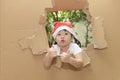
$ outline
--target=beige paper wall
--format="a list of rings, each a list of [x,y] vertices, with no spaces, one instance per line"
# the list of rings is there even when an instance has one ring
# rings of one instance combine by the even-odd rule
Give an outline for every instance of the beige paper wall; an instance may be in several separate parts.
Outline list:
[[[104,23],[103,25],[105,33],[105,37],[107,41],[108,45],[108,49],[98,50],[92,48],[94,47],[90,47],[87,52],[90,57],[92,61],[90,66],[88,66],[80,71],[74,71],[67,69],[68,70],[63,69],[59,70],[60,69],[52,68],[52,69],[48,71],[43,68],[43,66],[42,59],[44,55],[40,56],[36,56],[32,55],[31,51],[27,49],[23,51],[18,44],[18,40],[25,37],[33,34],[37,32],[41,33],[45,33],[46,32],[42,31],[44,28],[43,26],[39,24],[39,20],[40,14],[44,14],[44,8],[52,7],[51,0],[18,0],[20,1],[12,0],[0,0],[0,80],[119,80],[120,78],[120,66],[119,62],[120,60],[119,56],[120,56],[119,52],[120,44],[119,45],[120,38],[119,36],[120,32],[120,23],[120,18],[119,14],[120,14],[119,6],[120,1],[116,0],[89,0],[90,8],[91,15],[95,16],[100,16],[104,18]],[[44,43],[43,48],[47,47],[47,43]],[[44,40],[46,40],[47,41],[45,37]],[[45,36],[45,35],[46,34],[42,35]]]

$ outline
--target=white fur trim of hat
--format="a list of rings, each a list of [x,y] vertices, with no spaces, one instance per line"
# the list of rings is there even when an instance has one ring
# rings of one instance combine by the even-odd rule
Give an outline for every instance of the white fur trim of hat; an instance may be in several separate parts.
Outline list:
[[[75,37],[75,30],[74,32],[73,27],[71,23],[69,22],[55,22],[56,26],[55,24],[52,32],[52,36],[55,38],[57,35],[59,31],[64,30],[64,29],[68,31]]]

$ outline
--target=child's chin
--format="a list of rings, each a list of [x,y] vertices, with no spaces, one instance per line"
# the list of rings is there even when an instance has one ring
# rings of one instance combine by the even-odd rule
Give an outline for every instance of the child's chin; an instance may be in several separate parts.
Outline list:
[[[64,47],[67,45],[64,44],[62,44],[58,46]]]

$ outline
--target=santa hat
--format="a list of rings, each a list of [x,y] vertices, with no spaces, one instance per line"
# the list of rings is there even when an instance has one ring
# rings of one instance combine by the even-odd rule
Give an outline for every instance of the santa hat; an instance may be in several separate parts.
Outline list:
[[[54,27],[52,31],[52,34],[54,38],[55,38],[59,31],[64,30],[64,29],[68,31],[75,37],[75,33],[73,29],[73,27],[71,23],[72,22],[54,22]]]

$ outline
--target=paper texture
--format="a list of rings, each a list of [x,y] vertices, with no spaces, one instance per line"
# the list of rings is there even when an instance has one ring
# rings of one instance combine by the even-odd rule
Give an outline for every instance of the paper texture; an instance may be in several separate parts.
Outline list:
[[[92,27],[93,33],[93,38],[94,42],[93,45],[94,43],[94,48],[101,49],[103,49],[107,47],[107,42],[106,42],[104,33],[103,22],[104,19],[101,17],[94,17],[93,20],[93,29]]]

